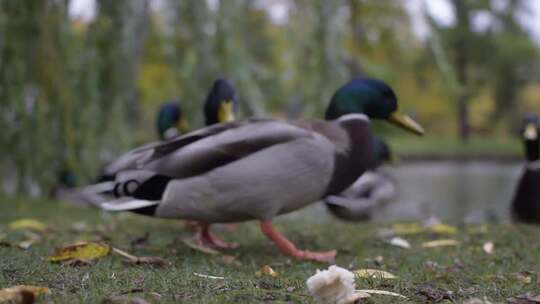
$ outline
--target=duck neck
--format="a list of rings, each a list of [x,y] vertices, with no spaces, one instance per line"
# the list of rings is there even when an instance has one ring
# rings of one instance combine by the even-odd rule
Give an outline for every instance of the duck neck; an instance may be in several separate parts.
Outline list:
[[[345,151],[336,154],[334,171],[331,182],[326,191],[326,195],[338,194],[342,192],[355,182],[361,175],[372,167],[373,161],[373,153],[366,153],[366,151],[372,151],[373,147],[373,141],[372,132],[367,118],[365,121],[353,120],[338,122],[342,128],[346,131],[349,142],[349,148]]]
[[[534,140],[526,140],[524,141],[525,155],[528,162],[533,162],[539,160],[540,160],[540,139],[536,139]]]

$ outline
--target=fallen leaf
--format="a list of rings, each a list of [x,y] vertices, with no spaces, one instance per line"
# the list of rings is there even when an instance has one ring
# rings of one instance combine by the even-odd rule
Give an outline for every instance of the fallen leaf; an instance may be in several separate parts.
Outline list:
[[[456,240],[452,239],[439,239],[441,240],[436,240],[422,243],[422,247],[425,248],[430,248],[446,246],[456,246],[460,244],[460,242]]]
[[[392,229],[394,233],[403,235],[418,234],[424,232],[424,227],[418,223],[407,223],[403,224],[396,224],[392,225]]]
[[[202,274],[195,272],[193,272],[193,276],[194,275],[198,277],[209,279],[220,280],[224,280],[225,278],[226,277],[216,276]]]
[[[380,270],[372,269],[358,269],[360,270],[353,271],[357,277],[366,278],[373,278],[392,279],[396,279],[396,276],[388,272]]]
[[[9,228],[13,230],[30,230],[43,231],[47,229],[46,225],[43,223],[37,220],[33,219],[21,219],[12,222],[9,224]]]
[[[162,258],[158,257],[138,257],[130,254],[117,248],[112,247],[112,252],[125,258],[129,260],[125,262],[127,263],[139,265],[144,264],[150,264],[162,267],[167,266],[171,264],[170,262]]]
[[[267,276],[274,277],[274,278],[278,276],[278,273],[273,270],[270,266],[266,265],[262,267],[261,268],[259,271],[257,271],[255,275],[258,277]]]
[[[540,303],[540,295],[537,295],[533,296],[529,294],[522,294],[524,295],[520,295],[507,299],[508,304],[536,304]]]
[[[42,294],[50,294],[50,290],[46,287],[26,285],[20,285],[12,287],[6,288],[0,290],[0,303],[6,302],[15,303],[34,303],[34,298]]]
[[[185,245],[194,250],[208,254],[217,255],[215,254],[220,254],[220,252],[216,250],[209,247],[204,246],[200,245],[197,244],[190,239],[186,238],[185,238],[181,240]]]
[[[456,227],[445,224],[436,224],[431,226],[427,228],[432,232],[440,234],[454,234],[457,232],[457,228]]]
[[[18,243],[17,246],[22,249],[25,250],[32,246],[33,244],[37,242],[37,240],[35,239],[30,239]]]
[[[410,243],[406,240],[402,238],[398,237],[394,237],[387,241],[388,244],[399,247],[404,248],[411,248],[411,247]]]
[[[532,281],[531,277],[528,273],[524,272],[517,272],[519,273],[514,273],[510,274],[510,277],[516,281],[517,281],[524,284],[530,284]]]
[[[365,293],[371,295],[375,294],[380,295],[386,295],[405,299],[408,298],[400,294],[383,290],[378,290],[366,289],[364,290],[355,290],[355,292],[360,293]]]
[[[73,244],[57,249],[57,250],[54,256],[47,257],[46,260],[53,262],[59,262],[71,260],[75,259],[84,260],[93,260],[101,258],[106,256],[110,253],[111,249],[108,245],[92,242],[81,242]]]
[[[492,254],[494,251],[494,243],[490,241],[484,244],[482,248],[483,248],[484,252],[488,254]]]

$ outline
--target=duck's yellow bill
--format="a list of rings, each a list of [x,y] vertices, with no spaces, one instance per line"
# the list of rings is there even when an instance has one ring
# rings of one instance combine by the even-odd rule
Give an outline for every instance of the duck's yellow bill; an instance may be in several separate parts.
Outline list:
[[[526,140],[536,140],[538,137],[538,132],[536,127],[534,123],[527,123],[524,129],[523,136]]]
[[[180,131],[182,134],[186,133],[190,131],[190,127],[188,121],[183,117],[182,116],[178,123],[178,127]]]
[[[234,105],[232,101],[225,100],[220,103],[218,111],[218,119],[220,123],[231,122],[235,120],[234,107]]]
[[[415,134],[420,136],[424,134],[424,129],[415,121],[410,117],[407,115],[400,113],[396,111],[392,113],[388,119],[390,122],[402,128]]]

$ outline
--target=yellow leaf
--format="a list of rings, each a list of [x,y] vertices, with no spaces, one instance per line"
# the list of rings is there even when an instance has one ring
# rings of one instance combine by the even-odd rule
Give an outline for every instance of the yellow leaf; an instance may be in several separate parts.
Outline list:
[[[49,288],[45,287],[37,286],[23,285],[19,285],[13,287],[1,289],[0,292],[0,303],[9,302],[15,302],[19,301],[24,298],[24,293],[30,293],[33,297],[37,297],[38,295],[45,294],[49,294],[50,292]]]
[[[256,272],[256,276],[259,277],[264,276],[277,277],[278,275],[278,273],[273,270],[270,266],[266,265]]]
[[[30,239],[18,243],[17,246],[20,248],[25,250],[32,246],[32,245],[38,241],[39,240],[34,239]]]
[[[9,224],[9,228],[13,230],[33,230],[42,231],[46,230],[46,225],[43,223],[37,220],[33,219],[21,219],[12,222]]]
[[[435,233],[442,234],[454,234],[457,232],[457,228],[456,227],[444,224],[436,224],[434,225],[429,227],[429,230]]]
[[[418,234],[423,232],[424,231],[424,227],[417,223],[409,223],[407,224],[396,224],[392,225],[392,229],[396,234],[400,234],[404,235],[409,234]]]
[[[386,295],[406,299],[406,297],[400,294],[383,290],[377,290],[368,289],[364,290],[355,290],[355,292],[360,293],[358,292],[370,294],[371,295],[375,294],[380,295]]]
[[[422,247],[425,248],[429,248],[447,246],[456,246],[460,244],[460,242],[456,240],[450,239],[439,239],[441,240],[436,240],[422,243]]]
[[[58,249],[55,255],[45,258],[49,261],[53,262],[57,262],[66,261],[74,259],[85,260],[92,260],[101,258],[108,255],[110,251],[110,247],[106,245],[98,243],[92,242],[81,242],[75,244],[69,245]]]
[[[372,278],[393,279],[397,278],[396,277],[396,276],[388,272],[380,270],[372,269],[361,269],[354,271],[355,275],[359,277],[366,278],[364,277]]]

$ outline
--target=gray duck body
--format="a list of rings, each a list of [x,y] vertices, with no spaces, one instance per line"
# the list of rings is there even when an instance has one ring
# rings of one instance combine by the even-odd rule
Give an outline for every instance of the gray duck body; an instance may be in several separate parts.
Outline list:
[[[164,176],[171,179],[165,184],[161,198],[155,202],[154,217],[187,219],[208,222],[236,222],[256,219],[264,220],[305,207],[331,194],[337,194],[344,190],[372,165],[372,134],[368,118],[360,114],[351,114],[334,121],[306,120],[288,122],[274,119],[253,119],[208,127],[177,138],[169,142],[143,149],[139,156],[135,170],[121,172],[116,180],[121,184],[135,179],[142,190],[145,183],[157,175]],[[108,204],[109,209],[120,210],[129,210],[129,204],[120,204]],[[146,199],[143,191],[134,191],[133,199]]]

